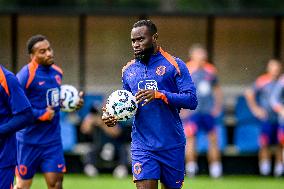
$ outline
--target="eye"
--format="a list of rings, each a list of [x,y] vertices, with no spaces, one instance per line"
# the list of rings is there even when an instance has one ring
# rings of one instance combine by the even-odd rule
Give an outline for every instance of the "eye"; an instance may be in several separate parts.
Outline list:
[[[39,51],[42,55],[43,54],[45,53],[45,50],[43,49]]]

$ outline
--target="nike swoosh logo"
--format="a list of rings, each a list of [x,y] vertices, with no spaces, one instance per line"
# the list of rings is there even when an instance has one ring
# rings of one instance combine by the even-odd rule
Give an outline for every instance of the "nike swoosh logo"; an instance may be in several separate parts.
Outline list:
[[[40,86],[46,83],[44,82],[46,81],[42,81],[38,83]]]

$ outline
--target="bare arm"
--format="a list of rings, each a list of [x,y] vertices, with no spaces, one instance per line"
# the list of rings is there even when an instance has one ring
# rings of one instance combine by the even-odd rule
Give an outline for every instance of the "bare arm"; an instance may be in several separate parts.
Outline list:
[[[267,117],[267,113],[266,112],[263,108],[258,105],[256,100],[255,93],[252,89],[247,89],[245,92],[245,97],[247,101],[247,103],[250,109],[255,116],[260,119],[265,119]]]
[[[221,89],[220,85],[216,85],[213,90],[213,94],[214,96],[215,102],[212,114],[215,116],[216,116],[220,115],[221,112],[223,107],[223,93]]]

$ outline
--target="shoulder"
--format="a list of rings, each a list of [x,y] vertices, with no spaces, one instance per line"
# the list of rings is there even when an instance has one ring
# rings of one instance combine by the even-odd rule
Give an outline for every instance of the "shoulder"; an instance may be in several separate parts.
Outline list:
[[[217,74],[217,70],[215,66],[212,64],[207,62],[207,63],[204,64],[204,70],[210,74],[215,75]]]
[[[54,64],[51,66],[51,68],[60,74],[63,75],[63,70],[58,66]]]
[[[284,74],[282,74],[279,79],[279,81],[283,86],[284,84]]]
[[[33,67],[33,66],[29,64],[24,66],[23,66],[17,74],[17,76],[20,75],[28,75],[29,74],[29,70],[34,68],[30,68]],[[36,71],[36,68],[35,69]]]
[[[134,59],[130,61],[122,68],[122,77],[124,73],[131,65],[133,65],[135,63],[135,59]]]
[[[11,82],[17,81],[16,77],[12,72],[8,70],[3,67],[0,67],[0,79],[1,83],[3,81],[4,83],[5,79],[7,83],[8,82],[11,80],[13,81]]]
[[[180,67],[184,65],[185,67],[185,63],[180,59],[171,55],[167,52],[165,51],[161,48],[159,48],[159,50],[162,56],[173,66],[174,66],[179,75],[180,75],[181,71]]]
[[[262,87],[271,82],[271,79],[268,74],[264,74],[260,75],[256,80],[255,83],[256,87]]]
[[[13,73],[2,67],[0,67],[0,83],[1,85],[4,89],[7,94],[10,95],[10,88],[16,85],[16,86],[20,85],[18,83],[18,81],[16,77]]]

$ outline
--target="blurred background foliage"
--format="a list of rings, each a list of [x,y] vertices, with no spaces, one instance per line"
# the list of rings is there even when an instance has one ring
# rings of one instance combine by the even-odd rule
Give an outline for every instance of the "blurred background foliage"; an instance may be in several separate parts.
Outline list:
[[[170,12],[174,12],[178,11],[183,12],[195,12],[200,13],[221,12],[242,12],[246,11],[248,12],[252,11],[259,12],[274,12],[272,11],[283,12],[284,10],[284,0],[0,0],[0,9],[33,7],[38,8],[77,8],[101,9],[112,8],[124,10],[126,9],[154,11]]]

